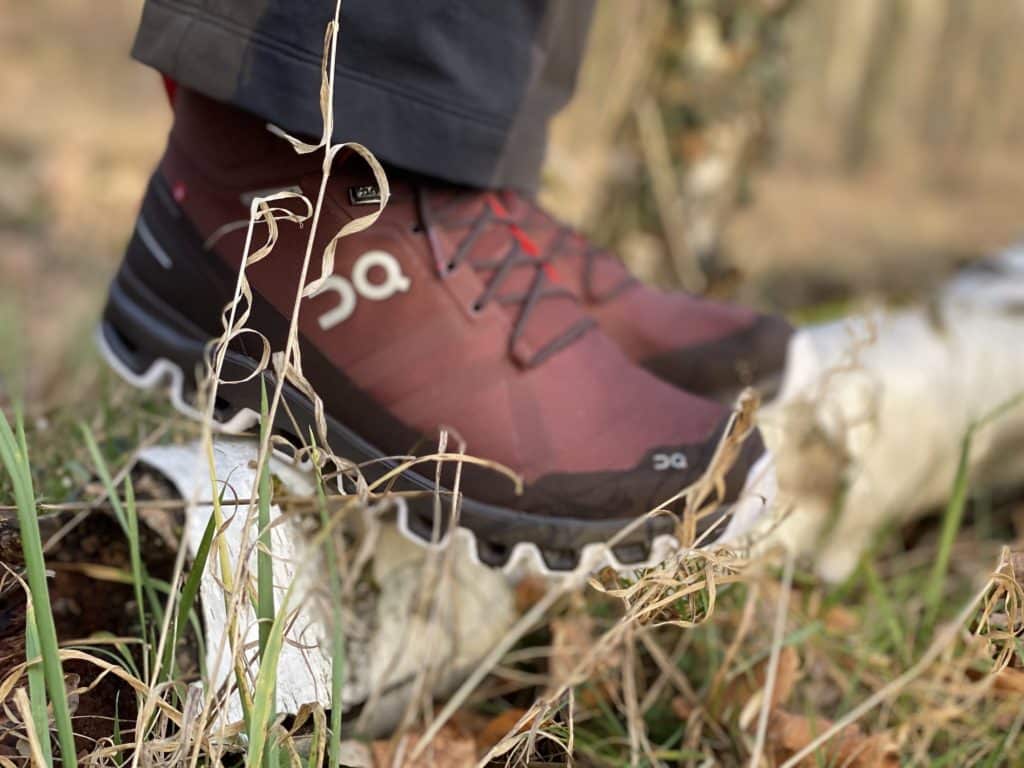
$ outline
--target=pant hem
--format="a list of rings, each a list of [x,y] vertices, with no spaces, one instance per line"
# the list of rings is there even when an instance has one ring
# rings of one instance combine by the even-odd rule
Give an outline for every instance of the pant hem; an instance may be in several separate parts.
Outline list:
[[[322,131],[319,98],[321,72],[319,61],[284,51],[271,42],[252,37],[196,9],[183,10],[148,1],[132,52],[133,57],[192,89],[255,114],[295,134],[320,137]],[[505,156],[511,125],[497,125],[493,116],[461,114],[420,94],[409,94],[365,74],[338,68],[335,74],[334,141],[360,141],[388,164],[456,183],[479,187],[508,187],[531,192],[537,187],[539,168],[532,157],[519,163]],[[539,126],[537,142],[543,147],[546,130]]]

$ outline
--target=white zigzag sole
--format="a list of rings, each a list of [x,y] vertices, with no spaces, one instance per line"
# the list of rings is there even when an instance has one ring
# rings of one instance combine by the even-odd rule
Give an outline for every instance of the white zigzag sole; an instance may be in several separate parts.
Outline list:
[[[581,548],[578,563],[573,570],[555,570],[547,565],[538,546],[532,542],[521,542],[515,545],[501,571],[516,578],[525,574],[537,574],[552,578],[564,578],[597,571],[609,567],[622,574],[658,565],[683,549],[674,535],[662,534],[653,538],[648,556],[643,562],[622,563],[607,542],[588,543]],[[705,548],[742,547],[744,538],[766,511],[776,492],[774,466],[771,455],[766,454],[751,469],[744,490],[729,512],[725,531]],[[203,420],[204,415],[185,399],[185,374],[177,364],[163,358],[156,358],[143,374],[135,373],[119,359],[98,328],[94,339],[103,357],[115,372],[128,383],[139,389],[165,392],[177,412],[195,420]],[[408,507],[403,497],[396,496],[393,501],[399,533],[416,544],[436,551],[458,543],[474,562],[482,564],[476,535],[468,528],[459,526],[438,541],[422,538],[410,525]],[[226,422],[213,421],[217,433],[238,435],[251,430],[259,424],[261,415],[248,408],[242,408]],[[282,451],[275,450],[276,457],[301,471],[312,471],[309,461],[299,462]]]

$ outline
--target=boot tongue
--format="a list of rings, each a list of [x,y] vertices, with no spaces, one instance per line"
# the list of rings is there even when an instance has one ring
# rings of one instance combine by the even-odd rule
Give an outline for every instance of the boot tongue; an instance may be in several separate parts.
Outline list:
[[[513,329],[510,338],[510,353],[517,362],[526,366],[537,364],[593,326],[593,322],[583,314],[574,293],[534,241],[513,220],[513,212],[505,206],[506,198],[497,194],[442,190],[430,195],[430,204],[435,218],[445,229],[445,253],[451,258],[472,238],[462,262],[477,272],[484,287],[480,298],[501,308],[508,316]]]

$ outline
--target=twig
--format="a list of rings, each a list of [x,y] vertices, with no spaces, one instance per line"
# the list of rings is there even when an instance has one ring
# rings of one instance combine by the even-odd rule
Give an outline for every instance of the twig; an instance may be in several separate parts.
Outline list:
[[[786,622],[795,566],[795,553],[788,549],[782,577],[781,588],[773,634],[773,640],[762,698],[755,743],[750,762],[751,768],[757,768],[761,759],[766,739],[769,715],[771,710],[774,688],[777,680],[778,666],[785,634]]]

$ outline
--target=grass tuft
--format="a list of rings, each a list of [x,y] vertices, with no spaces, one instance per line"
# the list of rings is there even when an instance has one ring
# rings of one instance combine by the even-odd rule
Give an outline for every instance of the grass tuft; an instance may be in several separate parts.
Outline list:
[[[0,457],[13,486],[26,571],[36,628],[31,637],[41,656],[43,676],[57,732],[63,765],[73,767],[77,765],[76,751],[55,624],[49,597],[45,561],[35,505],[35,497],[23,421],[19,412],[16,417],[17,436],[12,429],[6,415],[0,410]],[[39,701],[40,691],[36,685],[34,692],[36,696],[32,703],[33,714],[45,708],[45,704]]]

